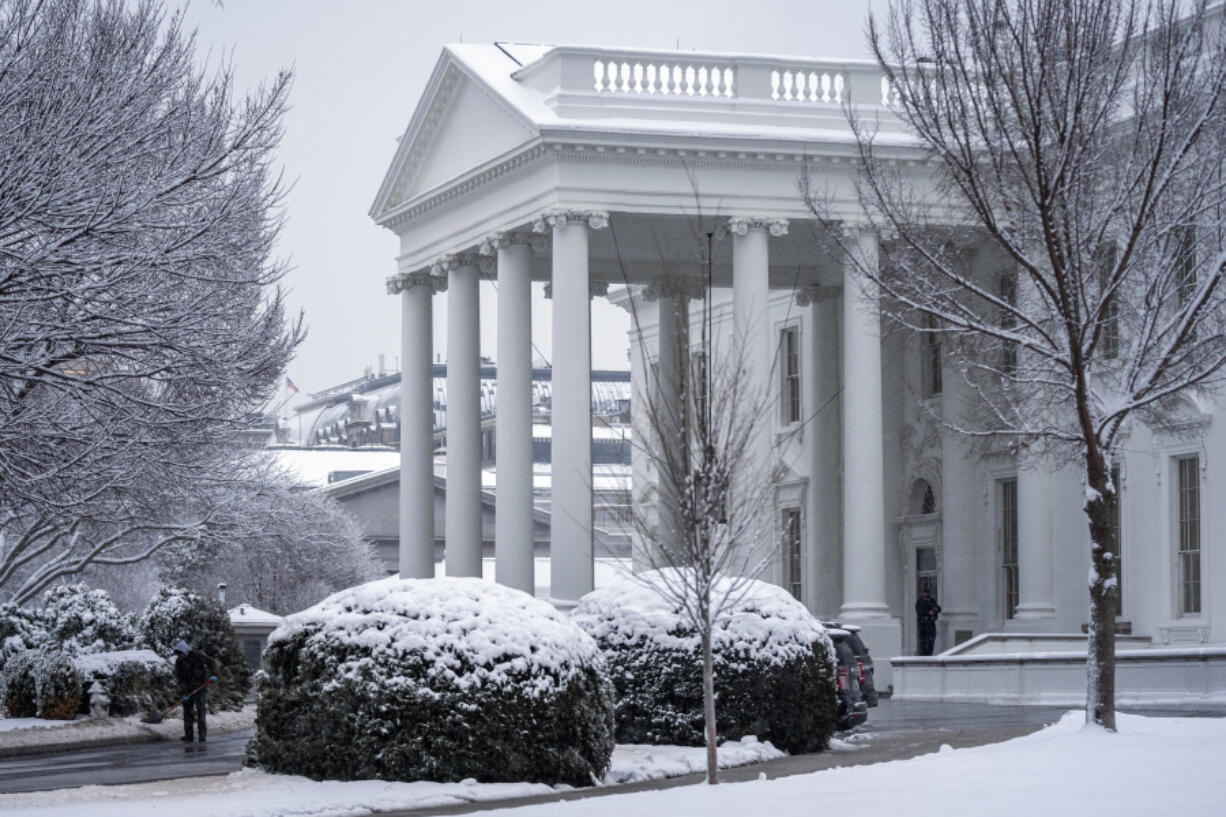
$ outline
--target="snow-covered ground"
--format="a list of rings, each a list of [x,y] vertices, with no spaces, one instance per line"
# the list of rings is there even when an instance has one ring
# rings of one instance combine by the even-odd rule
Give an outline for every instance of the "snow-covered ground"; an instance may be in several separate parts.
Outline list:
[[[910,817],[957,817],[1109,814],[1118,817],[1177,814],[1181,817],[1216,817],[1221,814],[1221,759],[1226,751],[1226,719],[1119,716],[1119,735],[1082,727],[1083,714],[1075,711],[1038,733],[996,745],[940,752],[908,760],[831,769],[807,775],[709,787],[702,785],[510,809],[502,814],[599,817],[671,817],[696,813],[709,817],[740,817],[768,813],[773,817],[810,817],[814,814],[887,814],[904,812]],[[460,784],[358,782],[322,783],[245,771],[226,776],[126,786],[98,787],[0,797],[0,808],[7,817],[89,814],[93,817],[153,817],[168,813],[244,817],[358,815],[380,809],[407,808],[542,794],[550,788],[531,784]],[[700,769],[702,750],[653,747],[620,747],[611,778],[629,769],[659,769],[677,763]]]
[[[0,795],[0,812],[6,816],[27,815],[50,817],[88,814],[92,817],[162,817],[166,812],[202,817],[326,817],[333,815],[361,815],[380,810],[420,808],[548,794],[556,790],[544,784],[482,784],[471,781],[456,783],[400,783],[376,781],[318,782],[295,776],[271,775],[252,770],[243,770],[224,777],[203,777],[117,786],[92,786],[48,792]],[[623,783],[677,776],[705,769],[705,748],[630,745],[617,747],[605,784]],[[784,756],[782,752],[751,737],[721,746],[719,756],[721,767],[745,765]]]

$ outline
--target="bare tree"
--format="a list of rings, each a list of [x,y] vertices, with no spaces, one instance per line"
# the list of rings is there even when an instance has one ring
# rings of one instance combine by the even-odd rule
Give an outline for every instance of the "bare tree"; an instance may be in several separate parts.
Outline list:
[[[674,344],[675,354],[651,357],[638,312],[645,295],[658,300],[662,310],[671,310],[672,324],[683,337],[689,334],[688,300],[673,290],[691,291],[698,282],[677,272],[651,293],[636,287],[629,299],[633,330],[638,340],[646,393],[639,394],[633,442],[652,477],[649,493],[636,498],[631,520],[636,536],[635,561],[657,572],[647,586],[680,611],[681,617],[699,636],[701,645],[703,710],[708,784],[718,784],[717,735],[713,640],[718,624],[748,595],[756,579],[771,567],[778,553],[772,520],[774,482],[771,462],[760,459],[753,445],[769,424],[768,397],[753,390],[743,339],[734,332],[713,332],[709,281],[700,324],[701,354],[691,359],[687,342]],[[710,272],[710,239],[700,232],[701,218],[694,222],[695,259],[704,259]]]
[[[228,65],[211,71],[198,65],[193,37],[182,32],[180,14],[166,15],[158,0],[0,0],[0,401],[0,587],[14,599],[27,599],[48,583],[93,564],[121,564],[145,558],[169,542],[192,536],[208,518],[177,515],[169,501],[227,466],[224,451],[272,391],[301,334],[300,322],[288,326],[278,282],[285,269],[272,258],[282,190],[270,167],[289,88],[288,73],[248,97],[235,99]]]
[[[168,545],[159,555],[164,582],[208,593],[221,581],[227,584],[227,597],[234,603],[246,602],[278,614],[286,614],[307,608],[333,592],[377,578],[385,573],[372,545],[366,540],[360,525],[333,500],[320,491],[299,489],[288,475],[264,462],[256,462],[249,482],[226,489],[228,500],[213,502],[220,508],[201,535],[192,541]]]
[[[916,138],[905,150],[879,139],[873,125],[848,114],[859,145],[858,193],[863,210],[885,238],[880,266],[861,263],[858,270],[880,289],[883,310],[894,321],[939,340],[958,365],[973,411],[943,421],[965,434],[1009,443],[1021,458],[1076,465],[1084,471],[1091,558],[1086,720],[1114,730],[1114,610],[1118,592],[1112,463],[1136,422],[1160,426],[1178,394],[1201,395],[1219,382],[1226,353],[1222,228],[1226,150],[1226,46],[1220,21],[1203,0],[894,0],[884,24],[870,17],[868,40],[895,93],[894,110]],[[926,155],[923,175],[901,167],[917,146]],[[809,189],[809,200],[818,216],[830,215],[817,190]]]

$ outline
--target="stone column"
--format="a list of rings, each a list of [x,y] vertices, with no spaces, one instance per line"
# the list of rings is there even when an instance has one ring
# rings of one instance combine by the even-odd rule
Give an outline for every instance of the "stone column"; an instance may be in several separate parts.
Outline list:
[[[677,489],[685,478],[685,472],[689,465],[689,411],[693,403],[687,387],[689,362],[689,298],[695,288],[682,279],[661,278],[644,291],[644,300],[655,302],[657,314],[657,382],[648,386],[656,391],[649,407],[651,431],[658,438],[654,444],[660,446],[656,454],[657,473],[661,484],[657,485],[659,541],[654,544],[680,554],[686,535],[681,505],[682,498]]]
[[[569,608],[593,588],[593,566],[591,372],[591,327],[590,308],[591,286],[588,258],[588,229],[600,229],[608,224],[608,213],[556,210],[543,214],[533,226],[536,232],[553,231],[551,286],[553,317],[551,512],[551,596],[557,605]]]
[[[839,286],[813,286],[797,292],[796,305],[806,311],[805,340],[802,361],[804,459],[809,476],[806,488],[805,513],[807,607],[817,616],[835,619],[841,603],[842,562],[838,536],[840,527],[838,358],[837,309],[841,292]]]
[[[446,572],[448,576],[481,577],[482,571],[481,447],[479,323],[479,255],[465,254],[444,256],[435,266],[448,277],[446,460],[445,551]]]
[[[769,259],[768,236],[781,236],[787,234],[788,222],[783,219],[732,217],[722,230],[733,235],[733,353],[740,356],[734,361],[741,369],[743,391],[740,396],[746,409],[762,414],[748,446],[746,466],[739,480],[734,478],[733,491],[744,490],[744,483],[771,479],[773,463],[773,421],[777,407],[777,391],[774,387],[774,334],[769,312]],[[769,552],[776,544],[773,500],[765,508],[747,546],[759,552]]]
[[[937,651],[955,646],[958,631],[979,636],[982,626],[979,615],[979,559],[974,523],[976,516],[976,481],[974,460],[969,440],[954,432],[942,429],[941,444],[941,481],[939,503],[942,521],[941,583],[943,596],[938,599],[943,608],[938,624]],[[963,408],[961,372],[955,362],[947,355],[942,358],[942,378],[941,406],[942,418],[947,423],[958,423]]]
[[[433,462],[434,434],[432,336],[432,294],[445,288],[446,281],[422,271],[395,275],[388,280],[388,293],[400,294],[402,311],[400,440],[401,450],[399,488],[399,572],[403,578],[433,578],[435,569],[434,484]]]
[[[534,535],[533,510],[531,316],[531,235],[524,233],[497,233],[482,244],[482,253],[497,255],[497,351],[496,440],[497,452],[495,538],[496,578],[499,583],[534,594]]]
[[[1055,611],[1052,593],[1051,515],[1050,474],[1026,463],[1020,463],[1017,478],[1018,522],[1018,561],[1019,599],[1014,618],[1006,623],[1006,628],[1014,631],[1045,632],[1055,628]]]
[[[857,230],[847,238],[853,257],[847,260],[843,293],[843,452],[844,598],[840,619],[862,625],[862,636],[886,673],[877,675],[879,688],[893,683],[888,658],[901,654],[901,623],[889,613],[885,581],[886,540],[884,490],[884,460],[880,323],[877,288],[855,268],[875,269],[878,262],[877,236],[869,231]]]

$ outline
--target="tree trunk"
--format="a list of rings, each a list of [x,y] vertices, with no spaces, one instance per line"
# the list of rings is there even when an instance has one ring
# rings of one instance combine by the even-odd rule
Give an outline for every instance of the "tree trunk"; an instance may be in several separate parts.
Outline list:
[[[711,633],[709,625],[702,633],[703,675],[703,702],[707,760],[707,782],[712,785],[718,784],[717,738],[712,653]]]
[[[1087,650],[1087,681],[1086,720],[1115,732],[1115,609],[1119,591],[1116,567],[1118,556],[1112,521],[1117,500],[1116,485],[1108,487],[1109,473],[1100,461],[1098,468],[1090,467],[1090,483],[1097,493],[1085,506],[1090,528],[1092,565],[1090,589],[1090,617]]]

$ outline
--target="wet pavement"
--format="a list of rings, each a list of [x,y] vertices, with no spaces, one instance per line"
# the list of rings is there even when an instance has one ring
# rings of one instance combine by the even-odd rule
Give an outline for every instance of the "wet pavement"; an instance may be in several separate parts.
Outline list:
[[[26,755],[0,760],[0,794],[83,786],[134,783],[193,776],[226,774],[240,769],[246,744],[254,734],[254,728],[208,738],[208,742],[187,744],[176,740],[101,747],[78,751]]]
[[[902,759],[937,751],[944,744],[959,748],[995,743],[1030,733],[1058,720],[1068,707],[1003,706],[881,700],[881,706],[870,710],[869,723],[838,736],[829,752],[788,757],[720,772],[723,781],[775,778],[841,766],[860,765]],[[240,769],[243,751],[254,730],[249,729],[215,737],[206,744],[183,744],[176,741],[107,747],[75,752],[33,755],[0,760],[0,793],[42,790],[96,784],[118,784],[227,773]],[[502,807],[658,789],[701,782],[705,775],[696,774],[672,779],[596,789],[577,790],[531,798],[403,812],[417,816],[465,813]],[[1144,710],[1149,715],[1225,715],[1221,707],[1213,709]]]

